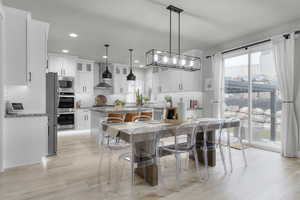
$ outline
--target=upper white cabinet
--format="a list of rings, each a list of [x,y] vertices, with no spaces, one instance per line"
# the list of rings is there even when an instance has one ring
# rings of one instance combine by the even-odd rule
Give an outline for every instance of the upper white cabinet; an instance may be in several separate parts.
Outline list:
[[[77,61],[77,57],[73,56],[69,56],[56,54],[49,54],[48,57],[48,70],[51,72],[57,72],[59,76],[68,76],[75,77],[76,75],[76,69]]]
[[[31,19],[30,13],[12,8],[4,7],[4,11],[5,15],[4,22],[5,60],[6,70],[5,83],[8,85],[25,85],[32,82],[33,78],[37,78],[42,75],[40,73],[41,70],[37,70],[35,66],[39,66],[44,71],[46,67],[47,53],[47,45],[49,25],[47,23],[41,22]]]
[[[77,62],[76,67],[77,65],[77,72],[93,72],[94,64],[92,61],[85,60],[79,59]]]
[[[28,39],[30,18],[30,13],[12,8],[4,7],[4,11],[5,15],[4,22],[5,59],[6,71],[5,81],[7,85],[26,85],[29,78],[29,69],[28,50],[29,52]]]
[[[93,75],[94,69],[94,62],[92,61],[80,59],[77,60],[76,68],[77,70],[75,83],[76,91],[77,94],[86,94],[91,95],[93,94],[94,86],[94,73]]]
[[[118,65],[116,64],[113,69],[113,86],[114,94],[127,94],[128,92],[128,85],[127,76],[129,72],[129,68],[125,65]]]
[[[29,24],[28,44],[29,48],[29,53],[28,57],[29,61],[28,74],[28,80],[31,84],[33,81],[37,81],[35,83],[41,85],[41,82],[44,81],[44,75],[46,71],[47,63],[47,44],[48,36],[49,24],[35,20],[31,20]]]

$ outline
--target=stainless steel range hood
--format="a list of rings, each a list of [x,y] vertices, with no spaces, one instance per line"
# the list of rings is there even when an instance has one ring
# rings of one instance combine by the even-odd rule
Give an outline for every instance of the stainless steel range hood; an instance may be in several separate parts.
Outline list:
[[[105,68],[105,64],[103,63],[98,63],[99,65],[99,81],[100,81],[95,87],[95,88],[100,89],[112,89],[112,85],[108,83],[104,80],[103,80],[102,76],[104,68]]]

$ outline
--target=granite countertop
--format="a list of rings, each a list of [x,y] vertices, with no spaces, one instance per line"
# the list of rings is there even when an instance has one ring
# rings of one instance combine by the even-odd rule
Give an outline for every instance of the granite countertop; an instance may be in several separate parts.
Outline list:
[[[32,117],[41,117],[48,116],[47,113],[19,113],[15,114],[5,114],[5,118],[17,118]]]

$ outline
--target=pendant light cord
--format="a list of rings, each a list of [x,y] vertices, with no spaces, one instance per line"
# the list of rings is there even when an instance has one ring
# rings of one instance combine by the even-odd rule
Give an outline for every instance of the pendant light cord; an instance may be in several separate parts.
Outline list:
[[[132,53],[133,49],[129,49],[130,53],[130,70],[132,73],[132,67],[133,69],[132,62]]]
[[[181,52],[180,37],[181,23],[180,22],[181,18],[180,17],[180,13],[178,13],[178,53],[180,57]]]
[[[109,45],[107,44],[105,45],[106,49],[106,70],[108,70],[108,49]]]

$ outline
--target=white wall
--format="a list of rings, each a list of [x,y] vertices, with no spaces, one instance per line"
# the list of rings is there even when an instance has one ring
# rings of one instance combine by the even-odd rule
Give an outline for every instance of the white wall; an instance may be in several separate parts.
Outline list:
[[[3,14],[2,9],[2,0],[0,0],[0,173],[3,169],[3,125],[4,109],[3,92],[4,88],[4,83],[3,78],[4,80],[3,73],[4,75],[3,66],[3,34],[2,29],[3,31],[2,23],[1,21],[3,16],[1,15]]]

